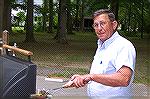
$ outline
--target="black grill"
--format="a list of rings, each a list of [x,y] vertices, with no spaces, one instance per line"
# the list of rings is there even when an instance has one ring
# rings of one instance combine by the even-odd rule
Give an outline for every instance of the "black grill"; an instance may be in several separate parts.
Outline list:
[[[32,94],[35,94],[36,90],[36,65],[31,62],[24,60],[20,59],[16,57],[5,55],[7,56],[0,56],[0,61],[1,77],[1,86],[0,95],[2,98],[11,97],[28,97]]]

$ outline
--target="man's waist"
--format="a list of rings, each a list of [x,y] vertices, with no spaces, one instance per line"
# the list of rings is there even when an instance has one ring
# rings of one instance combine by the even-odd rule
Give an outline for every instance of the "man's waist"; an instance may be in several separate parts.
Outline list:
[[[130,88],[131,90],[130,86],[124,87],[114,87],[103,85],[99,83],[93,82],[93,81],[88,84],[87,89],[91,94],[106,95],[116,95],[114,96],[119,95],[123,96],[121,95],[127,95],[131,94],[131,91]]]

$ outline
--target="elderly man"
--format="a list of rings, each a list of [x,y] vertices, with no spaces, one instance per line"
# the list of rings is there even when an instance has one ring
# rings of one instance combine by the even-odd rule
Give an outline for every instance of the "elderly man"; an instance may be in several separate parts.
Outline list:
[[[95,54],[93,62],[91,67],[90,74],[82,75],[73,75],[71,78],[72,84],[66,83],[65,86],[68,87],[70,86],[79,88],[84,86],[88,83],[87,90],[88,96],[92,97],[99,96],[131,96],[131,84],[133,80],[134,76],[135,61],[136,57],[136,52],[134,47],[132,43],[118,34],[117,29],[118,24],[116,20],[115,21],[115,16],[110,10],[106,9],[102,9],[95,12],[94,12],[93,16],[94,24],[93,22],[93,27],[98,38],[98,39],[97,43],[98,47]]]

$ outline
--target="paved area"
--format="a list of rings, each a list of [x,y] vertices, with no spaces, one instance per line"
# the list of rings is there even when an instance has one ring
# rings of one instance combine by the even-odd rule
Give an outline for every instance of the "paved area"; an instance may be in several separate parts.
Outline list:
[[[77,88],[79,89],[73,88],[65,88],[53,91],[51,91],[53,96],[86,96],[86,87],[81,87],[83,88]],[[63,82],[59,82],[45,81],[45,77],[43,76],[37,76],[37,82],[36,86],[37,84],[37,89],[43,89],[43,88],[47,90],[49,89],[52,90],[50,89],[61,87],[64,83]]]
[[[71,88],[61,89],[53,91],[51,90],[54,88],[60,87],[65,83],[59,82],[45,81],[45,77],[43,76],[37,76],[37,90],[39,89],[43,89],[43,88],[47,90],[50,89],[51,89],[50,92],[51,93],[53,97],[52,99],[77,99],[78,96],[78,99],[88,99],[88,97],[86,95],[86,87],[75,89],[77,88]],[[150,99],[150,88],[143,84],[133,84],[132,86],[134,95],[133,99]]]

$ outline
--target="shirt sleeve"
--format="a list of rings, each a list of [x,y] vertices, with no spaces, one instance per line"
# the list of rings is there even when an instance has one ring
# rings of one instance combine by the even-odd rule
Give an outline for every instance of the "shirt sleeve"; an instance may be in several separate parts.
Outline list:
[[[124,65],[128,67],[133,71],[134,71],[135,65],[136,56],[136,52],[134,47],[131,43],[130,45],[126,46],[128,45],[125,45],[118,51],[115,62],[116,67],[116,71],[117,71]]]

